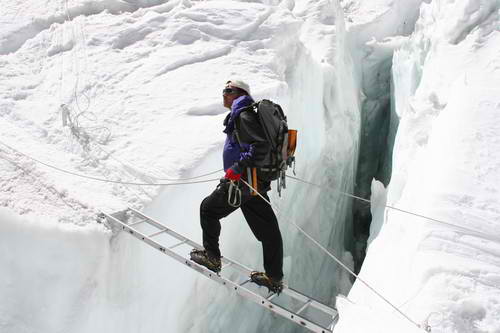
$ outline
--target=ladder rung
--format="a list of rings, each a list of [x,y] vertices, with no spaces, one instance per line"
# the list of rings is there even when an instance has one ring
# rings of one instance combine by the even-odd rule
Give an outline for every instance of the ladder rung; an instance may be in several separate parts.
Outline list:
[[[156,236],[167,231],[168,231],[168,229],[164,229],[162,230],[161,230],[150,235],[147,237],[151,238]]]
[[[188,240],[184,240],[180,242],[173,245],[168,248],[169,250],[170,248],[170,250],[175,248],[181,245],[186,243],[187,241]]]
[[[221,269],[224,269],[232,265],[234,263],[230,262],[227,262],[229,263],[224,264]]]
[[[311,300],[309,300],[295,313],[298,315],[302,312],[311,304]]]
[[[242,286],[251,281],[251,279],[247,279],[249,280],[246,280],[243,282],[238,285],[241,286]]]
[[[129,227],[132,226],[142,223],[146,222],[146,221],[144,218],[143,220],[137,221],[133,223],[129,224],[127,224]]]
[[[338,312],[333,319],[331,324],[330,324],[328,328],[330,329],[328,330],[333,330],[333,328],[335,325],[338,319],[339,315]]]

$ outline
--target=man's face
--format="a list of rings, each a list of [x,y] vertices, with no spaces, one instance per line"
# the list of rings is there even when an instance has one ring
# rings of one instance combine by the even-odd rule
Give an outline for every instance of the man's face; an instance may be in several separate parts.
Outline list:
[[[223,101],[224,107],[228,108],[230,109],[234,100],[239,97],[243,95],[240,90],[228,84],[226,86],[223,91]]]

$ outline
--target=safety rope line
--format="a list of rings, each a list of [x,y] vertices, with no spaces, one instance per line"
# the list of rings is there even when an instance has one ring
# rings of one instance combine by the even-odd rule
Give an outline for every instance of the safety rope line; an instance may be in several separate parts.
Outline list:
[[[381,299],[402,316],[414,325],[420,329],[430,332],[432,328],[427,324],[423,325],[419,324],[414,321],[397,307],[388,300],[380,293],[355,273],[333,254],[329,251],[306,232],[292,220],[292,224],[307,238],[344,269],[362,283]],[[5,143],[0,140],[0,144],[8,148],[17,153],[45,166],[61,172],[79,177],[108,183],[112,183],[128,185],[153,186],[164,186],[183,185],[205,183],[219,181],[219,178],[200,181],[169,183],[146,183],[128,182],[116,181],[89,176],[68,171],[41,161],[26,154],[25,154]],[[481,235],[483,234],[470,229],[442,221],[387,205],[385,207],[433,221],[465,230]],[[282,211],[261,195],[258,191],[241,178],[242,182],[255,192],[266,202],[280,212]],[[371,203],[371,201],[351,194],[334,189],[336,192],[349,197],[366,202]],[[287,177],[303,183],[322,188],[326,188],[324,186],[303,180],[297,177],[287,176]],[[218,170],[206,174],[186,179],[192,179],[199,178],[222,171]],[[11,162],[14,161],[5,158]]]
[[[116,181],[89,176],[68,171],[48,164],[23,153],[0,140],[0,144],[36,162],[58,171],[80,177],[103,182],[114,183],[126,185],[151,186],[159,186],[182,185],[202,183],[218,181],[220,179],[212,179],[200,181],[182,182],[185,180],[191,180],[200,178],[217,173],[224,169],[221,169],[208,173],[193,177],[176,179],[156,178],[160,180],[175,181],[178,183],[150,183],[130,182]],[[451,223],[426,216],[421,214],[415,213],[389,205],[384,205],[384,207],[397,211],[418,217],[438,223],[466,231],[472,234],[496,241],[500,241],[500,238],[488,234]],[[370,200],[338,190],[301,179],[297,177],[287,175],[286,177],[313,186],[323,189],[332,189],[336,192],[342,195],[372,204]],[[125,164],[117,160],[125,166]]]
[[[87,99],[87,106],[82,110],[79,101],[78,94],[78,90],[80,79],[80,70],[78,62],[78,57],[73,56],[78,49],[77,45],[81,45],[85,62],[83,73],[85,76],[88,60],[88,55],[86,43],[86,37],[84,24],[78,24],[75,19],[71,17],[69,9],[68,1],[64,0],[65,8],[64,8],[67,21],[72,23],[72,36],[75,46],[72,53],[73,64],[76,70],[76,80],[73,92],[73,95],[78,112],[74,113],[73,109],[69,105],[65,105],[61,99],[61,106],[62,112],[66,112],[67,120],[72,133],[84,147],[84,149],[88,149],[91,141],[98,144],[97,148],[104,152],[113,159],[127,168],[135,171],[139,174],[143,174],[137,171],[138,169],[130,164],[124,163],[100,146],[105,144],[109,139],[111,135],[111,130],[104,126],[85,127],[80,125],[79,117],[83,117],[90,121],[96,121],[97,117],[94,113],[89,111],[91,103],[91,98],[84,92],[80,93]],[[184,181],[202,178],[217,173],[224,169],[220,169],[209,173],[193,177],[185,178],[164,178],[156,176],[143,175],[160,181]],[[97,131],[105,138],[95,139],[87,130]],[[75,31],[74,25],[78,25],[83,43],[79,43]],[[138,176],[131,174],[136,178]]]
[[[71,72],[75,75],[75,79],[72,90],[72,100],[64,103],[61,96],[60,100],[61,110],[63,113],[63,118],[66,118],[72,134],[76,137],[81,145],[86,149],[91,139],[97,141],[101,144],[108,142],[111,135],[111,130],[105,126],[81,126],[80,117],[95,123],[97,119],[97,115],[89,110],[93,101],[86,91],[87,86],[88,66],[89,60],[86,42],[85,23],[85,18],[82,19],[83,23],[78,22],[79,18],[71,16],[69,4],[68,0],[63,0],[63,9],[66,21],[63,26],[67,23],[71,29],[71,35],[73,46],[71,54]],[[85,108],[81,104],[79,94],[85,98],[86,102]],[[91,132],[94,132],[94,136],[99,137],[99,139],[92,138]],[[71,107],[74,101],[75,110]],[[83,86],[83,90],[79,92],[81,86]],[[78,30],[79,30],[80,37],[78,37]]]
[[[203,174],[198,176],[186,178],[173,179],[163,178],[156,178],[159,180],[175,181],[179,181],[196,179],[201,178],[218,173],[224,170],[223,168],[216,170],[209,173]]]
[[[84,178],[103,182],[120,184],[127,185],[153,186],[164,186],[183,185],[205,183],[212,182],[221,180],[219,178],[215,179],[211,179],[199,181],[186,182],[168,183],[148,183],[128,182],[116,181],[99,178],[85,175],[76,173],[48,164],[30,156],[21,152],[6,144],[0,141],[0,144],[8,148],[17,153],[45,166],[64,173]]]
[[[224,170],[223,168],[217,170],[197,176],[185,178],[175,178],[177,179],[169,178],[162,178],[145,174],[143,175],[149,178],[153,178],[157,180],[164,181],[183,181],[197,179],[201,178],[218,173]],[[142,174],[142,172],[139,172],[137,168],[127,161],[123,161],[113,156],[113,153],[110,152],[101,147],[102,146],[98,143],[99,142],[93,141],[99,145],[96,147],[105,153],[112,159],[113,159],[125,167],[133,170],[137,172],[138,173]]]
[[[84,126],[81,122],[80,118],[96,123],[98,117],[90,110],[92,102],[91,96],[91,91],[85,91],[88,87],[88,67],[89,61],[85,29],[85,18],[71,17],[68,0],[64,0],[65,6],[66,19],[71,28],[73,48],[71,54],[71,70],[76,76],[73,88],[73,100],[69,99],[66,106],[61,98],[60,101],[61,109],[63,120],[63,126],[68,126],[72,135],[76,138],[86,154],[93,159],[91,147],[92,141],[100,145],[106,144],[110,140],[111,134],[111,130],[105,126]],[[141,186],[135,186],[121,183],[125,188],[140,201],[143,201],[142,195],[152,198],[150,194]],[[80,93],[86,99],[86,104],[82,111],[79,95],[80,83],[83,89]],[[134,178],[138,178],[136,174],[132,174],[126,167],[122,170],[128,173]],[[110,181],[113,177],[102,173],[103,177]],[[79,65],[83,54],[83,68]],[[75,104],[76,110],[70,105]],[[121,180],[121,175],[116,177]]]
[[[417,323],[388,300],[380,293],[369,284],[361,278],[342,262],[342,261],[329,251],[306,232],[291,219],[291,223],[305,236],[311,241],[320,249],[326,254],[330,257],[350,274],[354,277],[361,282],[381,299],[406,319],[418,328],[426,331],[427,332],[431,332],[431,327],[428,325],[422,325]],[[257,190],[244,180],[239,179],[252,190],[260,197],[277,211],[281,214],[281,210],[278,207],[274,205],[268,200],[263,196]]]
[[[500,237],[495,237],[497,236],[487,234],[487,233],[475,230],[438,219],[412,212],[399,208],[389,205],[384,205],[384,207],[390,209],[411,215],[427,220],[445,225],[462,230],[481,237],[495,241],[500,242]],[[324,186],[301,179],[297,177],[287,175],[287,177],[300,182],[323,189],[332,189],[336,192],[342,195],[372,204],[370,200],[357,196],[341,191],[331,187]],[[486,221],[492,224],[496,224],[490,221]]]
[[[0,154],[0,158],[10,163],[21,170],[32,178],[36,182],[37,182],[44,188],[54,195],[60,200],[67,206],[74,211],[78,211],[78,209],[67,202],[59,192],[52,186],[46,184],[41,181],[40,178],[33,174],[33,171],[26,168],[22,166],[17,162],[13,160],[6,156],[1,156]],[[80,203],[76,202],[75,204],[78,205],[80,209],[86,209],[86,207]],[[8,151],[2,149],[1,152],[8,154]]]
[[[76,77],[72,93],[75,104],[78,111],[71,107],[72,101],[68,101],[68,106],[63,102],[61,93],[60,100],[61,109],[63,120],[63,126],[68,126],[71,134],[75,137],[86,153],[93,159],[90,147],[91,141],[101,144],[106,144],[111,136],[111,130],[104,126],[82,126],[80,123],[80,118],[95,122],[98,118],[94,113],[89,111],[92,101],[89,95],[85,92],[87,80],[88,63],[89,63],[85,30],[85,18],[83,18],[83,23],[79,23],[77,18],[71,18],[68,0],[63,0],[63,4],[66,20],[63,25],[67,22],[71,27],[71,33],[73,46],[71,54],[71,71],[73,71]],[[151,195],[141,186],[134,188],[127,184],[122,184],[127,190],[140,201],[144,200],[139,195],[144,195],[151,198]],[[83,77],[83,82],[84,90],[80,93],[86,98],[86,106],[82,111],[78,94],[80,82],[80,77]],[[83,53],[83,72],[80,68],[80,53]],[[101,174],[109,181],[111,177],[103,173]],[[81,38],[78,38],[76,28],[79,28]],[[137,178],[136,174],[131,176]],[[123,169],[127,172],[129,170]]]

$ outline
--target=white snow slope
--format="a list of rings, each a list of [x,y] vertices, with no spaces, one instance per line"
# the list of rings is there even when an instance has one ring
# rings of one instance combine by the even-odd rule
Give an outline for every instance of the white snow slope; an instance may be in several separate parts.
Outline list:
[[[286,222],[293,219],[351,267],[350,255],[344,249],[345,230],[350,231],[350,200],[335,191],[353,192],[360,132],[360,104],[367,95],[367,85],[374,94],[392,88],[393,129],[399,121],[394,147],[392,181],[386,190],[376,181],[372,182],[373,216],[371,242],[360,276],[420,325],[429,324],[434,332],[500,332],[500,156],[500,17],[500,0],[357,0],[343,1],[297,0],[250,2],[241,1],[137,0],[4,0],[0,10],[0,206],[0,332],[285,332],[305,330],[271,315],[215,286],[124,235],[113,235],[94,220],[99,210],[111,212],[130,206],[147,210],[194,239],[201,239],[197,218],[199,201],[213,189],[214,183],[169,187],[147,186],[101,182],[52,170],[37,160],[80,175],[130,183],[163,183],[220,169],[221,125],[226,111],[221,106],[221,88],[230,77],[243,78],[251,84],[253,98],[270,98],[284,105],[292,127],[299,129],[298,176],[332,187],[325,192],[291,183],[283,199],[273,198],[283,212],[279,217],[285,243],[285,274],[289,283],[333,306],[336,293],[346,294],[350,286],[345,273]],[[336,298],[341,318],[334,332],[418,332],[417,328],[357,281],[346,297]],[[241,230],[242,216],[235,214],[225,223],[221,242],[223,254],[259,268],[259,246],[247,229]],[[391,87],[379,85],[381,66],[392,57]],[[440,223],[384,207],[383,203],[448,223]]]

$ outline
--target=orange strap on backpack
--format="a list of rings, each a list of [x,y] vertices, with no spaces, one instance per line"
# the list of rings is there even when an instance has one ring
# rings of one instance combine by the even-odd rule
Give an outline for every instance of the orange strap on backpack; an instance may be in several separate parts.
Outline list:
[[[288,146],[287,148],[288,156],[294,156],[295,150],[296,150],[297,140],[297,133],[298,131],[293,129],[289,129],[288,132]]]
[[[255,168],[252,168],[252,186],[253,186],[255,190],[252,190],[251,195],[253,196],[257,196],[258,194],[258,185],[257,172],[257,168],[253,167]]]

